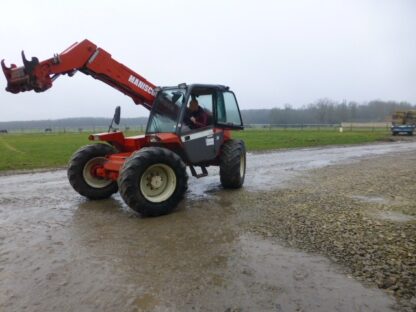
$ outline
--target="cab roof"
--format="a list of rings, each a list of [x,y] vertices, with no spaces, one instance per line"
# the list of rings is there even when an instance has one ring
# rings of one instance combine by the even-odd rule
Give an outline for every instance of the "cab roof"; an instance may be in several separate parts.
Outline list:
[[[229,87],[224,85],[206,84],[190,84],[182,83],[176,86],[171,86],[157,87],[161,89],[159,90],[175,89],[179,88],[180,89],[195,89],[193,88],[200,89],[215,89],[221,91],[228,91],[229,89]]]

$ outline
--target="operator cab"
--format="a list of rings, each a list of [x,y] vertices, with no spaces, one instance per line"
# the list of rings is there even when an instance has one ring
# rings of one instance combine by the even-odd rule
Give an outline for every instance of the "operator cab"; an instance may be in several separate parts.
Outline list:
[[[149,119],[146,132],[147,135],[162,133],[174,133],[179,137],[182,144],[185,156],[190,163],[195,164],[207,164],[215,159],[219,152],[224,140],[224,130],[243,129],[243,124],[240,112],[236,98],[233,92],[227,87],[220,85],[204,85],[200,84],[188,85],[182,84],[176,87],[166,87],[159,90],[152,109]]]

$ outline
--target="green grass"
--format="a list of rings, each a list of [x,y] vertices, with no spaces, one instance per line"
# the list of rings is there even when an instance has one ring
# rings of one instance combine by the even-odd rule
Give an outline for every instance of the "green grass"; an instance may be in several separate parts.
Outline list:
[[[241,132],[236,132],[234,135],[235,138],[239,138],[244,140],[248,150],[253,151],[260,151],[285,148],[308,147],[330,145],[356,144],[379,141],[391,136],[389,132],[385,130],[381,131],[348,131],[341,133],[334,130],[322,130],[320,131],[314,130],[246,130]]]
[[[65,165],[74,151],[83,145],[88,144],[87,134],[72,134],[67,133],[65,134],[9,134],[0,136],[0,170],[30,169],[39,168],[59,167]]]
[[[49,168],[65,166],[73,153],[80,147],[91,143],[87,140],[88,134],[71,133],[51,134],[38,133],[36,134],[14,134],[0,135],[0,171],[13,170],[43,168]],[[324,130],[320,131],[310,130],[250,130],[239,132],[235,132],[234,137],[244,139],[248,150],[253,151],[259,151],[283,148],[306,147],[339,144],[356,144],[381,140],[389,136],[388,131],[356,131],[340,133],[333,130]]]

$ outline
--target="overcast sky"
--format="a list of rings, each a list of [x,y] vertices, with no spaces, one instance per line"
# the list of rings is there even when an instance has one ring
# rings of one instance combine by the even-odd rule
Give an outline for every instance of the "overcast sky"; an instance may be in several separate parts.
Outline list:
[[[282,107],[287,104],[297,107],[311,103],[321,98],[362,102],[377,99],[416,102],[416,0],[327,0],[187,1],[183,0],[121,1],[86,0],[56,1],[43,0],[31,1],[2,1],[2,16],[0,20],[0,58],[21,66],[20,51],[24,49],[28,57],[36,56],[43,60],[63,51],[73,43],[87,38],[106,50],[117,60],[134,70],[156,85],[175,85],[182,82],[193,83],[212,83],[229,85],[236,93],[241,109]],[[43,93],[26,92],[15,95],[3,91],[7,80],[0,74],[0,121],[46,119],[84,116],[111,117],[115,106],[122,105],[122,116],[128,117],[147,116],[147,110],[138,107],[127,97],[104,84],[78,72],[74,77],[61,76],[51,89]]]

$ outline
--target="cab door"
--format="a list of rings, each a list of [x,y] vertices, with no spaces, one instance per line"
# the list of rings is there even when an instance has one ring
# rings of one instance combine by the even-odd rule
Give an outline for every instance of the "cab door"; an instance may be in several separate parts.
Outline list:
[[[244,129],[243,123],[237,100],[234,93],[228,90],[226,91],[218,93],[215,103],[216,113],[216,127],[223,128],[240,130]]]
[[[212,160],[217,156],[216,144],[216,139],[218,142],[218,135],[214,135],[213,110],[213,106],[215,93],[204,92],[204,94],[196,95],[192,98],[196,99],[199,105],[205,112],[207,114],[211,116],[208,120],[206,125],[202,126],[196,127],[190,122],[189,116],[185,116],[181,129],[181,140],[183,144],[185,153],[189,161],[194,164]],[[191,100],[191,96],[187,104],[187,114],[190,114],[190,104]]]

